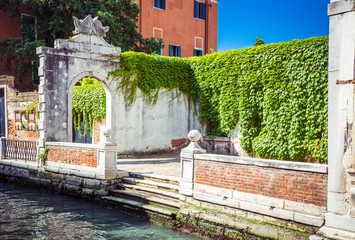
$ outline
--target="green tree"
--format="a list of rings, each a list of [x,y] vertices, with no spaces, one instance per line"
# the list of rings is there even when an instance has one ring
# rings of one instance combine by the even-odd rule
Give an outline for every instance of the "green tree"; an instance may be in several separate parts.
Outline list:
[[[257,36],[255,41],[254,46],[263,45],[265,44],[264,40],[259,37],[261,36]]]
[[[106,40],[116,46],[122,47],[125,50],[141,51],[148,53],[152,53],[164,47],[161,39],[157,40],[153,38],[144,38],[137,30],[137,23],[140,10],[136,2],[132,3],[131,0],[102,0],[88,1],[66,0],[0,0],[0,10],[9,14],[12,21],[18,21],[21,23],[20,36],[13,38],[7,38],[0,42],[0,60],[6,61],[6,70],[10,70],[13,64],[17,76],[20,82],[25,79],[32,78],[36,79],[38,60],[35,49],[39,46],[53,46],[54,39],[59,38],[67,38],[71,36],[74,29],[72,15],[82,19],[87,15],[98,16],[104,26],[109,26],[110,30],[107,34]],[[26,10],[31,11],[36,18],[35,22],[30,19],[22,17],[19,10],[21,6],[25,6]]]

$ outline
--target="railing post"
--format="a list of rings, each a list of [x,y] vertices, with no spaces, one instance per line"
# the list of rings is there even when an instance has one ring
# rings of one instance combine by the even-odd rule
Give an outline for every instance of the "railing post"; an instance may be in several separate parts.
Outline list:
[[[108,180],[117,178],[117,150],[116,152],[117,145],[112,141],[111,136],[113,132],[111,129],[106,129],[103,133],[106,138],[104,142],[98,144],[102,146],[102,150],[98,150],[98,156],[97,161],[98,159],[97,167],[98,173],[98,177],[103,179]]]
[[[201,148],[198,143],[199,139],[200,141],[201,136],[200,132],[196,130],[191,130],[188,135],[188,137],[191,141],[188,147],[182,149],[181,154],[181,171],[180,190],[180,194],[187,196],[191,196],[193,195],[194,183],[194,177],[195,179],[194,172],[195,165],[194,160],[194,154],[197,154],[206,153],[206,150]]]
[[[5,153],[6,149],[5,142],[5,137],[1,137],[0,150],[0,158],[3,159],[5,158]]]

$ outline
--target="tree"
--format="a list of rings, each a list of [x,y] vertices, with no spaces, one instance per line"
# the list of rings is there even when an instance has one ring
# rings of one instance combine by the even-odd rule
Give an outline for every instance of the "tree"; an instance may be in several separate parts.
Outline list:
[[[265,44],[264,40],[259,37],[261,36],[257,36],[255,41],[254,46],[263,45]]]
[[[6,69],[9,70],[14,64],[16,75],[20,82],[29,78],[37,78],[38,58],[35,49],[39,46],[47,46],[52,47],[56,38],[67,38],[71,36],[74,29],[72,15],[82,19],[87,15],[97,16],[104,26],[109,26],[110,30],[107,34],[106,40],[116,46],[121,47],[126,50],[141,51],[148,53],[152,53],[159,50],[163,47],[161,39],[157,40],[153,38],[144,38],[137,30],[137,23],[140,10],[136,2],[132,3],[131,0],[91,0],[87,1],[67,0],[0,0],[0,10],[9,13],[11,20],[21,22],[20,36],[16,38],[7,38],[0,42],[0,60],[6,59]],[[36,22],[32,22],[28,19],[21,17],[19,8],[24,6],[28,10],[33,12],[33,15],[37,17]]]

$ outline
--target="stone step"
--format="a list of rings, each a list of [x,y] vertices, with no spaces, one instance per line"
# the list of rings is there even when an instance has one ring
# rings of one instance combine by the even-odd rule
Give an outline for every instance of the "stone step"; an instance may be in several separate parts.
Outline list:
[[[154,203],[160,205],[169,207],[177,209],[181,208],[180,207],[179,201],[178,201],[171,199],[166,199],[161,197],[151,196],[140,194],[132,192],[125,190],[112,190],[110,191],[111,195],[125,198],[140,201],[146,203]]]
[[[178,192],[179,190],[179,186],[174,184],[163,183],[149,180],[145,180],[140,178],[127,177],[123,177],[122,179],[123,183],[134,184],[132,185],[137,185],[154,188],[159,189],[163,189],[167,191]]]
[[[138,192],[142,193],[147,192],[145,193],[151,194],[157,196],[162,196],[174,199],[179,200],[180,196],[180,194],[172,192],[162,190],[155,188],[143,187],[143,186],[127,184],[120,184],[119,186],[123,188],[124,189],[131,189]]]
[[[144,203],[142,202],[124,198],[120,197],[110,196],[105,196],[100,198],[105,201],[106,201],[123,206],[123,207],[139,211],[146,211],[166,216],[170,217],[172,219],[176,219],[176,215],[178,214],[178,210],[172,208],[164,207],[159,206],[155,204]]]
[[[160,175],[148,173],[136,172],[129,172],[129,176],[134,178],[138,178],[146,180],[156,181],[170,184],[179,185],[180,181],[180,179],[179,177]]]

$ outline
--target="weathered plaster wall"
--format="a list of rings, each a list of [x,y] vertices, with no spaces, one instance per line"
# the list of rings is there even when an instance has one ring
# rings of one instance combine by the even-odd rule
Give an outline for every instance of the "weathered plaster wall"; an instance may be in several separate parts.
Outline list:
[[[186,132],[195,127],[199,128],[190,109],[188,97],[181,95],[177,97],[175,91],[161,92],[157,103],[154,105],[149,104],[139,97],[134,105],[130,106],[124,102],[122,95],[119,96],[114,104],[114,114],[113,118],[116,122],[116,126],[113,130],[113,140],[118,143],[118,152],[124,153],[127,152],[139,152],[163,150],[170,150],[186,143]]]

